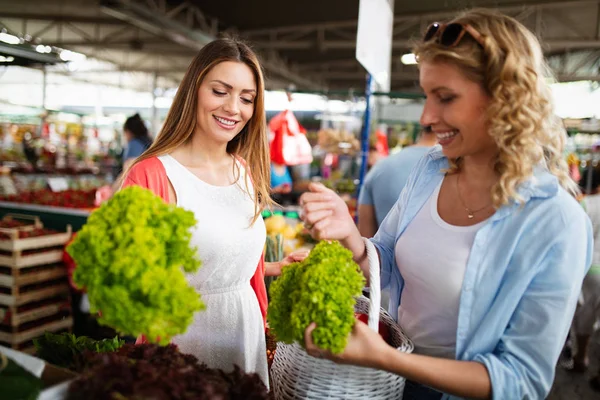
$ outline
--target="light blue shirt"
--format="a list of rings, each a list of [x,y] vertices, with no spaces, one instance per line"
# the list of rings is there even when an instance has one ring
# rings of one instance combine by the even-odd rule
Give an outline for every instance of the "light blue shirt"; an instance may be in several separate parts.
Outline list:
[[[584,277],[591,263],[593,242],[591,224],[582,207],[559,184],[557,179],[543,168],[537,168],[532,178],[522,184],[518,192],[525,202],[523,206],[515,202],[500,208],[477,232],[465,270],[459,307],[456,344],[456,359],[474,361],[484,364],[490,374],[494,399],[544,399],[550,391],[554,378],[555,366],[568,331]],[[397,202],[372,240],[381,255],[381,286],[391,288],[389,312],[396,319],[404,283],[394,256],[395,243],[444,177],[443,170],[449,166],[439,147],[435,147],[417,164]],[[444,399],[453,398],[445,394]]]
[[[400,193],[405,185],[408,178],[412,170],[417,163],[432,147],[423,146],[411,146],[401,150],[401,151],[386,158],[377,163],[366,176],[364,184],[361,189],[358,201],[359,205],[373,205],[378,226],[380,226],[386,216],[397,201]]]

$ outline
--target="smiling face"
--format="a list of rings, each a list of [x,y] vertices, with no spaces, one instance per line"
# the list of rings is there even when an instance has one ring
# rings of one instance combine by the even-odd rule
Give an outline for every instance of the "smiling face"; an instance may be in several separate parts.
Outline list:
[[[216,142],[225,144],[232,140],[244,127],[252,117],[254,112],[254,101],[257,93],[256,82],[252,70],[245,64],[241,62],[226,61],[218,64],[212,68],[204,78],[198,92],[197,127],[199,133],[206,136]]]
[[[442,146],[443,152],[448,158],[455,159],[461,157],[480,156],[493,158],[497,152],[497,147],[493,139],[488,133],[485,113],[491,100],[481,85],[466,78],[462,72],[455,65],[442,62],[424,62],[420,64],[420,84],[426,94],[426,100],[420,122],[424,126],[430,126]]]

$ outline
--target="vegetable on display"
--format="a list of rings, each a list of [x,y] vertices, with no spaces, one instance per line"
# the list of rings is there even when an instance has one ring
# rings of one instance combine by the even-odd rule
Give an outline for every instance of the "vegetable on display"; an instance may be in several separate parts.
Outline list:
[[[271,284],[269,311],[267,315],[269,325],[278,341],[289,343],[295,342],[304,343],[305,328],[313,321],[318,326],[313,332],[313,339],[316,345],[337,354],[341,353],[345,348],[348,336],[355,322],[354,307],[356,297],[360,295],[365,283],[364,277],[359,267],[353,260],[352,253],[336,241],[321,241],[314,248],[308,257],[301,262],[288,265],[283,269],[280,277]]]
[[[151,344],[137,345],[125,344],[118,352],[97,354],[89,362],[89,367],[70,385],[67,400],[143,399],[164,400],[264,400],[269,398],[267,389],[257,374],[246,374],[236,365],[231,373],[209,368],[204,364],[199,363],[196,357],[178,352],[175,345],[161,346]]]
[[[84,336],[77,337],[70,333],[55,334],[50,332],[45,332],[44,336],[33,340],[36,350],[36,356],[51,364],[64,368],[79,372],[86,366],[86,352],[100,353],[113,352],[123,346],[125,342],[117,337],[110,339],[97,340]]]
[[[43,386],[43,381],[35,376],[8,357],[0,352],[0,398],[4,400],[36,400]]]
[[[115,329],[123,335],[137,336],[143,334],[151,341],[167,344],[170,337],[184,332],[193,319],[194,313],[205,308],[199,294],[187,282],[184,273],[193,273],[201,266],[195,248],[190,247],[191,229],[196,223],[193,213],[165,202],[149,190],[132,185],[120,191],[90,215],[87,222],[67,249],[77,266],[73,277],[76,284],[88,292],[92,313],[99,312],[99,322]]]

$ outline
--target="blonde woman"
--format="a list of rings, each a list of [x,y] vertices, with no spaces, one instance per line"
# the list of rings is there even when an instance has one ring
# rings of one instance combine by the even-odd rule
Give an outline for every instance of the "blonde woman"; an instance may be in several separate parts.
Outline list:
[[[198,272],[188,277],[191,283],[201,294],[207,309],[196,314],[193,322],[185,334],[171,338],[182,352],[193,354],[210,367],[232,370],[235,363],[245,371],[258,373],[268,388],[268,381],[264,321],[267,299],[263,275],[279,275],[282,267],[294,260],[303,258],[304,254],[291,255],[279,263],[264,263],[262,253],[266,238],[265,226],[261,216],[262,209],[270,205],[268,144],[266,130],[263,75],[257,57],[247,45],[234,39],[218,39],[203,47],[190,65],[180,85],[161,132],[148,150],[138,159],[126,174],[123,186],[136,185],[151,189],[166,201],[193,211],[198,222],[193,231],[192,244],[197,247],[203,264]]]
[[[334,360],[388,370],[408,378],[405,399],[434,399],[454,397],[508,399],[544,399],[553,383],[555,366],[575,309],[584,276],[591,263],[592,239],[591,223],[573,196],[577,186],[570,180],[562,154],[565,135],[553,115],[540,46],[534,35],[516,20],[491,11],[471,10],[446,24],[432,24],[414,51],[419,60],[420,84],[427,98],[420,122],[435,131],[439,144],[416,165],[405,188],[372,241],[381,259],[382,286],[391,288],[390,312],[415,343],[415,354],[398,353],[364,325],[357,321],[345,352],[339,358],[320,351],[310,340],[314,324],[307,329],[306,344],[311,355],[330,357]],[[338,239],[351,251],[363,270],[367,271],[365,245],[344,204],[333,192],[315,184],[302,200],[306,222],[318,238]]]

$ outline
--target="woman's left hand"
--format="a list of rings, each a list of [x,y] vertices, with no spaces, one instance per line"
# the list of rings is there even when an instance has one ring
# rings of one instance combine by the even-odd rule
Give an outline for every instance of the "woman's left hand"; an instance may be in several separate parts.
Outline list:
[[[336,355],[326,350],[321,349],[315,345],[312,339],[312,333],[316,327],[316,323],[311,323],[307,328],[305,332],[305,347],[308,354],[314,357],[321,358],[326,358],[337,363],[348,364],[381,369],[383,365],[381,361],[385,359],[385,353],[391,348],[383,339],[380,335],[372,330],[365,324],[357,319],[348,340],[348,341],[343,353]]]
[[[265,276],[280,276],[283,268],[288,265],[295,262],[301,262],[307,257],[311,250],[297,250],[299,251],[292,252],[279,262],[266,263],[266,267]]]

